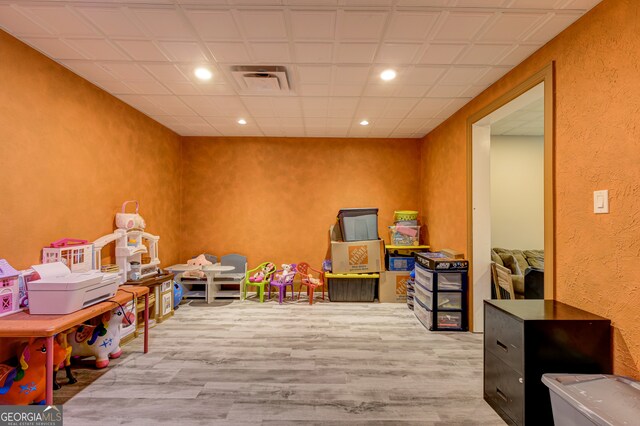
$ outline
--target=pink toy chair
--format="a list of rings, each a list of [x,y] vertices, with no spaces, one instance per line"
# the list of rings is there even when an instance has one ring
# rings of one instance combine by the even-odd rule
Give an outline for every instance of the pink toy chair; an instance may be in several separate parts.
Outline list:
[[[297,273],[297,268],[296,264],[291,264],[292,270],[288,274],[283,274],[283,270],[279,270],[275,272],[272,276],[269,286],[269,290],[268,299],[271,300],[271,287],[277,287],[279,292],[279,304],[282,304],[284,298],[286,298],[286,290],[289,285],[291,288],[291,299],[293,302],[294,296],[294,280]]]
[[[324,272],[311,268],[308,263],[302,262],[297,265],[297,272],[301,278],[301,284],[298,296],[299,301],[302,286],[306,286],[310,306],[313,302],[315,288],[322,287],[322,298],[324,301],[325,297]],[[317,280],[318,282],[313,282],[313,280]]]

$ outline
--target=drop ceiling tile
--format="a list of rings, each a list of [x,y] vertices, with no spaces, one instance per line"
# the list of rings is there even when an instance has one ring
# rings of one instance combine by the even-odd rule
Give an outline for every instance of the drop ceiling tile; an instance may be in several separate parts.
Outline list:
[[[510,0],[458,0],[456,4],[457,7],[483,7],[490,8],[506,6],[512,1]]]
[[[177,96],[167,95],[149,95],[144,97],[155,105],[168,113],[168,114],[177,116],[194,115],[194,112],[181,101]]]
[[[440,118],[444,119],[448,118],[456,112],[471,100],[470,98],[458,98],[451,100],[451,102],[440,111],[436,116],[436,118]]]
[[[589,10],[598,4],[601,0],[575,0],[572,2],[568,3],[565,7],[565,9],[574,9]]]
[[[423,41],[432,29],[440,14],[439,12],[432,12],[398,11],[392,15],[390,23],[385,36],[385,40],[390,41]]]
[[[336,63],[372,63],[374,59],[378,45],[377,43],[341,43],[337,45]]]
[[[75,59],[80,60],[88,58],[68,45],[63,40],[55,38],[22,38],[26,43],[50,57],[56,59]]]
[[[487,67],[464,67],[452,66],[439,81],[439,84],[450,84],[452,85],[474,83],[486,73],[491,68]]]
[[[88,24],[81,18],[74,13],[71,8],[66,7],[62,4],[54,6],[24,6],[19,9],[24,12],[35,21],[44,27],[49,29],[53,34],[64,36],[98,36],[99,34]]]
[[[416,106],[408,115],[409,118],[416,119],[422,119],[433,118],[452,100],[448,99],[430,98],[425,98],[420,101]]]
[[[488,86],[486,85],[470,85],[460,96],[462,97],[473,98],[475,97],[484,91]]]
[[[512,50],[504,57],[498,62],[498,65],[511,66],[517,65],[532,54],[542,46],[538,45],[532,45],[524,44],[518,46]]]
[[[421,46],[420,44],[394,43],[383,43],[378,51],[375,61],[377,63],[391,64],[396,65],[401,64],[412,63],[414,58]]]
[[[276,64],[280,65],[283,63],[287,63],[291,61],[288,43],[259,43],[255,42],[250,44],[250,50],[252,58],[256,62],[268,64]]]
[[[116,97],[124,102],[137,109],[151,116],[156,115],[167,115],[167,112],[158,107],[144,97],[140,95],[119,95]]]
[[[373,128],[372,128],[369,134],[370,137],[377,138],[388,138],[392,131],[392,129],[379,128],[375,127]]]
[[[542,20],[545,16],[544,14],[524,13],[510,13],[506,12],[501,14],[491,25],[478,39],[478,41],[491,42],[517,41],[522,39],[524,35],[528,33],[533,27],[537,23]]]
[[[473,83],[477,85],[489,85],[495,82],[509,71],[509,67],[493,67],[488,70],[482,77]]]
[[[150,118],[152,118],[156,121],[166,126],[179,125],[181,124],[181,121],[176,117],[165,115],[155,115]]]
[[[414,129],[419,127],[424,124],[427,120],[420,118],[408,118],[402,120],[397,126],[395,130],[397,132],[407,131],[411,131]]]
[[[104,39],[66,39],[65,42],[76,50],[80,52],[89,59],[96,60],[126,60],[130,59],[126,55],[116,48],[108,41]]]
[[[271,40],[288,39],[284,15],[283,11],[277,10],[237,10],[237,16],[246,37],[252,40]]]
[[[396,118],[398,119],[406,117],[409,112],[416,106],[419,100],[414,98],[397,98],[393,99],[390,99],[387,105],[387,107],[382,116],[382,117],[387,118]]]
[[[272,100],[273,113],[279,117],[298,117],[302,116],[302,112],[300,102],[298,97],[273,97]]]
[[[395,85],[386,84],[378,83],[380,84],[372,83],[368,83],[364,89],[363,96],[370,97],[392,97],[398,87]]]
[[[310,40],[333,40],[335,35],[336,11],[293,10],[290,15],[293,39],[297,41]]]
[[[123,82],[115,80],[110,80],[106,81],[94,81],[94,84],[108,92],[115,95],[126,94],[134,94],[135,92]]]
[[[354,85],[350,85],[332,84],[330,90],[330,96],[341,96],[345,97],[360,96],[363,92],[365,85],[363,84],[359,85],[355,84]]]
[[[49,35],[52,33],[24,15],[10,5],[0,5],[0,26],[4,30],[9,32],[14,35],[23,36],[27,35],[32,36],[38,36]]]
[[[179,62],[189,62],[198,63],[207,61],[207,57],[197,42],[177,41],[160,41],[158,43],[163,50],[171,60]]]
[[[299,79],[302,84],[327,84],[331,82],[332,67],[327,65],[328,66],[320,66],[302,65],[298,65],[297,68]]]
[[[398,87],[397,87],[395,92],[395,96],[402,97],[414,97],[419,98],[424,97],[427,92],[432,86],[424,85],[403,85]]]
[[[480,65],[492,65],[496,64],[498,60],[505,56],[508,51],[512,48],[512,44],[474,44],[469,47],[456,62],[457,64]]]
[[[303,115],[305,117],[326,117],[328,112],[329,99],[325,97],[318,97],[316,98],[303,98],[301,99]]]
[[[405,73],[404,82],[406,84],[428,85],[430,86],[435,84],[444,74],[449,69],[448,67],[428,66],[417,66]]]
[[[270,117],[274,115],[274,110],[272,100],[270,97],[262,97],[256,96],[254,97],[241,97],[242,101],[247,110],[255,117]]]
[[[548,20],[531,34],[525,38],[527,42],[534,42],[542,44],[546,43],[548,39],[554,37],[578,19],[582,15],[578,14],[555,14],[552,18]]]
[[[159,39],[174,39],[183,40],[185,39],[192,40],[195,35],[187,23],[185,19],[183,19],[175,8],[130,8],[129,10],[135,15],[150,34]]]
[[[296,63],[331,63],[333,54],[333,44],[329,43],[296,43],[294,46]]]
[[[385,129],[392,130],[397,127],[402,120],[401,118],[378,118],[369,124],[376,130],[381,129]]]
[[[427,94],[428,97],[442,98],[447,97],[457,97],[462,96],[463,93],[469,89],[469,85],[452,85],[440,84],[434,86]]]
[[[283,117],[281,120],[282,127],[287,127],[291,128],[296,127],[304,127],[304,120],[301,115],[300,117]]]
[[[492,15],[491,13],[454,12],[450,12],[444,19],[433,39],[437,41],[471,41],[487,22],[488,22]]]
[[[336,84],[363,84],[367,81],[370,69],[370,67],[366,66],[345,66],[339,65],[334,68],[333,81]]]
[[[177,117],[181,123],[182,124],[189,126],[209,126],[209,125],[202,117],[196,116],[180,116],[182,117]]]
[[[344,131],[348,131],[348,130],[351,125],[353,121],[351,118],[339,117],[332,117],[330,116],[327,120],[327,127],[336,129],[337,128],[344,129]]]
[[[437,44],[433,43],[428,45],[421,58],[418,63],[425,64],[453,64],[460,54],[466,48],[467,44]]]
[[[308,128],[322,128],[326,127],[327,123],[327,117],[306,117],[304,118],[305,126]]]
[[[328,106],[328,117],[352,117],[355,112],[359,102],[359,98],[355,97],[348,97],[344,98],[330,98]]]
[[[380,11],[364,11],[348,10],[343,13],[338,22],[338,33],[340,40],[344,40],[351,41],[355,40],[368,41],[377,41],[381,38],[388,13]]]
[[[181,82],[167,81],[163,83],[173,94],[178,95],[196,95],[201,93],[193,83],[185,82]]]
[[[566,0],[513,0],[510,6],[511,8],[532,9],[551,9],[559,3],[566,2]]]
[[[303,96],[329,96],[330,92],[330,86],[327,84],[299,84],[298,87],[299,87],[298,92]]]
[[[113,40],[113,42],[132,58],[138,61],[167,61],[168,59],[156,46],[153,42],[145,40]]]
[[[214,40],[239,40],[240,34],[231,12],[227,10],[187,10],[186,14],[197,32],[203,40],[207,41]]]
[[[135,93],[148,95],[147,94],[155,95],[158,94],[172,94],[169,90],[161,84],[154,80],[148,81],[124,81],[125,84],[132,89]]]
[[[186,77],[175,65],[171,64],[144,64],[143,67],[157,79],[163,83],[170,82],[187,82],[189,81]]]
[[[358,107],[356,115],[364,117],[376,118],[381,116],[385,110],[389,99],[383,98],[375,98],[362,98]]]
[[[102,63],[101,66],[106,70],[117,78],[123,81],[147,81],[152,80],[152,77],[139,66],[133,63]]]
[[[109,81],[116,80],[116,77],[105,70],[93,62],[81,61],[72,61],[60,61],[60,63],[82,77],[90,81]]]
[[[248,64],[251,62],[250,58],[244,43],[238,42],[210,42],[206,44],[213,55],[216,62],[221,63]]]
[[[132,20],[124,13],[124,9],[115,7],[108,8],[96,7],[76,7],[79,12],[108,37],[135,37],[144,36],[144,34]]]

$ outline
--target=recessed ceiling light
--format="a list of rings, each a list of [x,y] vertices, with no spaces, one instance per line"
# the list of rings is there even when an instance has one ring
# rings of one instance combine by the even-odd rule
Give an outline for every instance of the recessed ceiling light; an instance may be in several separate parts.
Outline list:
[[[366,126],[370,123],[366,120],[362,120],[359,124],[363,126]]]
[[[383,80],[387,81],[392,80],[396,77],[396,73],[394,70],[390,69],[384,71],[380,74],[380,78]]]
[[[240,120],[239,118],[238,122],[237,120],[238,124],[242,125],[246,125],[247,123],[247,121],[246,120],[241,118]]]
[[[197,78],[201,80],[207,80],[211,79],[213,74],[212,73],[209,69],[203,67],[199,67],[194,70],[194,73]]]

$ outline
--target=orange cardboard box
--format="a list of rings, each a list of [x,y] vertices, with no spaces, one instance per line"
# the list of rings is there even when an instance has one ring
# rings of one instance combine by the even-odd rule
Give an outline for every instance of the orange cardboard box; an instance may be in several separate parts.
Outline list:
[[[384,269],[384,240],[376,240],[345,242],[338,240],[334,225],[330,231],[331,241],[330,245],[331,249],[332,272],[337,274],[350,273],[360,273],[379,272]]]
[[[407,299],[407,283],[410,279],[410,271],[387,271],[380,274],[379,287],[379,302],[384,303],[406,303]]]

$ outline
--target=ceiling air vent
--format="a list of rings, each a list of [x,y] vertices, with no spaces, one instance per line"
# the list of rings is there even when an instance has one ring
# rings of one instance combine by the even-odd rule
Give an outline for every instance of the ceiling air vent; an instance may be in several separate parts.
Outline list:
[[[284,94],[288,94],[291,89],[288,79],[286,67],[280,66],[232,66],[231,71],[236,81],[240,87],[241,92],[255,94],[267,94],[271,95]]]

